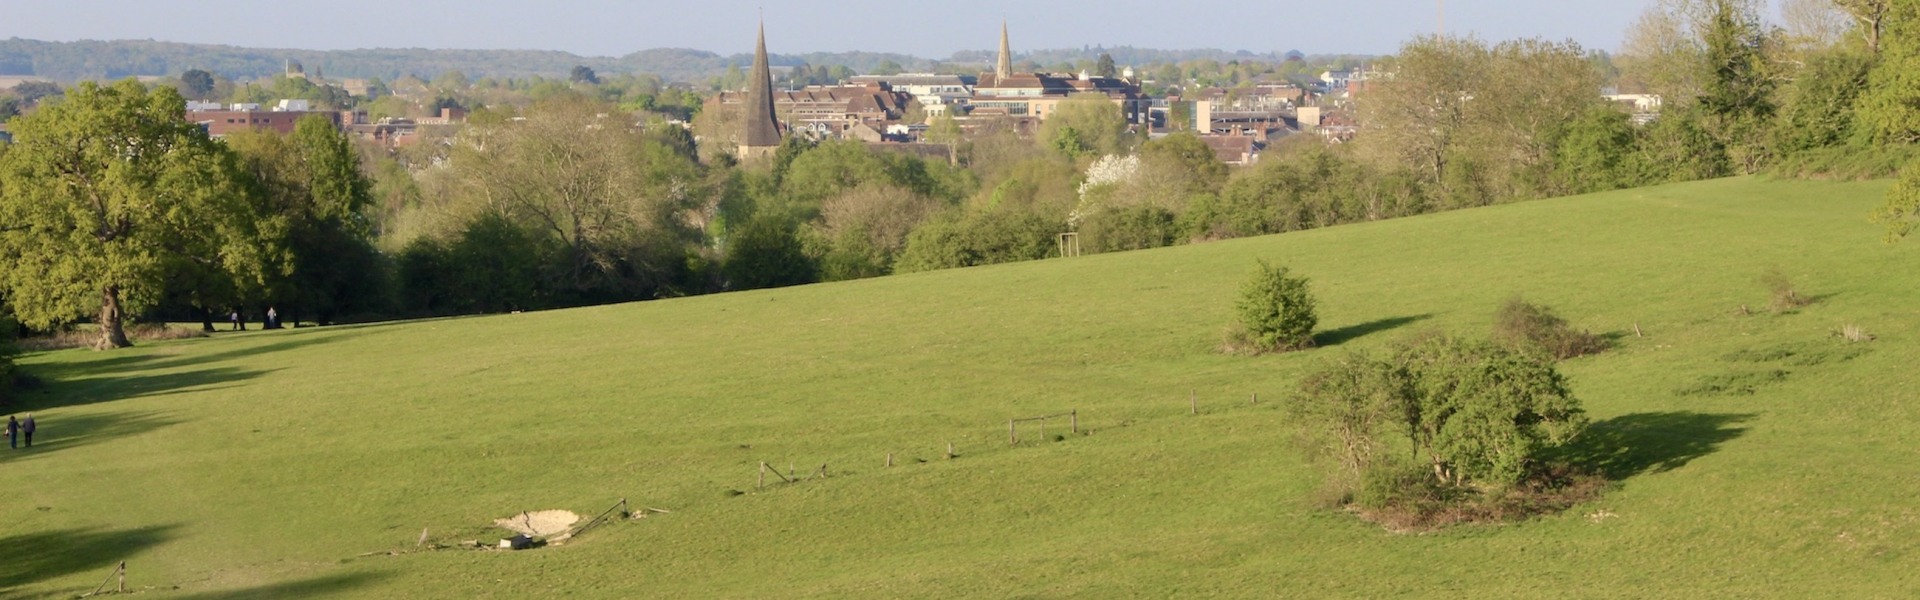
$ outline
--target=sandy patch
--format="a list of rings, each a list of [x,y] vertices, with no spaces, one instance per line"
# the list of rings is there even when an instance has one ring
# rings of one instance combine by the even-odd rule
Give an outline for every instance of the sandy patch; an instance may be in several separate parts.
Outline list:
[[[526,512],[506,518],[496,519],[493,525],[532,537],[545,537],[557,535],[565,532],[580,519],[580,515],[564,510],[544,510]]]

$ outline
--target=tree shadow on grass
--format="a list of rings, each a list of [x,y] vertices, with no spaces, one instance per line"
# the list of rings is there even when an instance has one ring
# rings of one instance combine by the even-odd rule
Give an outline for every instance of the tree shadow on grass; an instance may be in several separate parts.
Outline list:
[[[322,597],[344,593],[355,588],[388,578],[386,573],[347,573],[239,589],[206,592],[180,597],[184,600],[274,600],[285,598],[301,598]]]
[[[0,464],[29,460],[48,454],[93,444],[142,434],[176,424],[180,421],[152,412],[135,413],[93,414],[52,418],[37,418],[38,426],[32,447],[0,449]]]
[[[165,369],[207,365],[207,364],[282,352],[369,335],[370,332],[360,331],[339,333],[325,329],[283,333],[276,335],[288,338],[258,345],[246,345],[216,352],[158,357],[162,359],[144,363],[138,363],[141,368],[152,369]]]
[[[176,347],[186,351],[173,353],[161,352],[141,354],[128,354],[123,351],[110,351],[97,353],[88,359],[31,365],[27,367],[29,373],[50,382],[78,379],[97,374],[122,373],[132,370],[156,370],[203,366],[214,363],[287,351],[369,335],[374,332],[358,331],[336,333],[330,329],[278,334],[287,338],[263,344],[248,344],[213,352],[193,353],[194,345],[206,340],[193,340]]]
[[[1694,459],[1713,453],[1723,444],[1744,434],[1746,429],[1735,425],[1751,420],[1756,414],[1713,414],[1686,412],[1660,412],[1631,414],[1594,423],[1570,444],[1562,449],[1558,458],[1613,481],[1620,481],[1637,475],[1670,471],[1684,466]]]
[[[1323,347],[1339,345],[1372,334],[1391,330],[1432,318],[1434,314],[1425,314],[1387,318],[1318,333],[1314,335],[1315,344]]]
[[[234,384],[259,377],[272,371],[252,370],[229,367],[222,367],[161,374],[97,377],[45,383],[43,388],[30,393],[20,394],[14,403],[3,408],[10,412],[31,412],[63,407],[82,406],[134,398],[198,391],[225,384]]]
[[[11,535],[0,538],[0,598],[28,597],[17,592],[18,587],[56,579],[83,572],[98,572],[103,578],[122,560],[172,538],[175,526],[169,525],[110,531],[95,529],[68,529]]]

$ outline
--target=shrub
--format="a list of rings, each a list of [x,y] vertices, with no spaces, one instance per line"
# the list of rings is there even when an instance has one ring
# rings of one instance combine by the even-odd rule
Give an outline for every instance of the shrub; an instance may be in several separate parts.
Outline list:
[[[1811,303],[1811,298],[1800,295],[1790,277],[1777,267],[1763,274],[1759,279],[1759,283],[1769,291],[1770,297],[1770,308],[1773,312],[1780,313],[1788,312],[1807,305]]]
[[[1558,316],[1549,307],[1529,303],[1517,296],[1506,302],[1496,313],[1492,339],[1517,349],[1543,353],[1558,359],[1566,359],[1605,351],[1607,344],[1604,339],[1585,330],[1574,329],[1565,319]]]
[[[1061,230],[1061,224],[1036,215],[1012,210],[994,210],[962,218],[951,217],[930,221],[909,234],[906,245],[896,264],[896,272],[912,272],[985,265],[1045,258],[1056,251],[1056,236]]]
[[[1430,334],[1405,342],[1386,360],[1356,353],[1340,358],[1303,380],[1299,394],[1287,401],[1288,416],[1312,447],[1336,460],[1329,481],[1363,510],[1391,509],[1389,518],[1407,523],[1463,520],[1515,516],[1528,513],[1513,507],[1529,505],[1531,495],[1555,494],[1567,475],[1550,469],[1546,458],[1585,429],[1585,414],[1551,361],[1541,354],[1517,351],[1494,343]],[[1567,504],[1556,500],[1532,505],[1561,507]]]
[[[1920,224],[1920,160],[1915,160],[1899,170],[1899,180],[1888,191],[1885,204],[1874,212],[1873,219],[1884,224],[1888,227],[1888,242],[1896,241],[1910,235]]]
[[[1082,235],[1089,239],[1089,244],[1095,252],[1111,252],[1136,250],[1169,246],[1174,244],[1178,235],[1177,214],[1159,206],[1142,205],[1130,207],[1105,209],[1090,215],[1081,229]]]
[[[728,241],[727,255],[722,270],[728,281],[728,289],[739,290],[780,287],[817,282],[817,267],[804,251],[798,232],[798,224],[780,215],[763,214],[757,216]]]
[[[1315,301],[1308,290],[1308,279],[1292,276],[1286,267],[1273,265],[1262,260],[1250,279],[1242,286],[1236,307],[1240,318],[1240,329],[1236,330],[1230,343],[1255,353],[1288,351],[1308,348],[1314,345],[1312,334],[1317,322]]]

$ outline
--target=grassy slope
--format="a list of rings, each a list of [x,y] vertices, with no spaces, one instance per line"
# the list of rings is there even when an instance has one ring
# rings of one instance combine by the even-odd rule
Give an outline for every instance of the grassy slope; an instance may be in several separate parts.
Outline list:
[[[521,592],[607,597],[1469,596],[1553,596],[1898,597],[1920,589],[1920,478],[1915,475],[1920,317],[1915,245],[1886,246],[1864,218],[1884,186],[1742,179],[1635,190],[1187,247],[569,311],[216,337],[103,354],[69,350],[24,361],[60,382],[26,401],[43,422],[42,449],[0,455],[0,512],[14,521],[0,540],[0,597],[85,592],[121,557],[133,566],[132,582],[183,597],[500,595]],[[1565,367],[1612,449],[1619,490],[1561,517],[1420,536],[1399,535],[1311,506],[1313,474],[1283,436],[1272,403],[1310,365],[1343,348],[1373,348],[1420,327],[1480,332],[1497,302],[1518,291],[1595,330],[1649,334]],[[1279,260],[1312,277],[1338,348],[1255,360],[1214,354],[1235,289],[1259,256]],[[444,542],[486,537],[485,522],[527,508],[596,512],[620,497],[675,512],[606,529],[565,546],[517,554],[451,551],[359,557],[363,552],[410,547],[423,526]],[[1077,407],[1091,436],[1007,448],[1004,419]],[[1777,265],[1822,301],[1793,315],[1735,316],[1738,306],[1766,303],[1756,276]],[[750,494],[758,461],[828,466],[834,478]],[[1676,395],[1682,387],[1779,369],[1791,374],[1744,396]],[[1881,336],[1853,359],[1828,330],[1854,322]],[[1775,362],[1727,361],[1728,353],[1787,347],[1799,355]],[[1198,390],[1204,414],[1188,416],[1188,390]],[[963,457],[939,459],[950,440]]]

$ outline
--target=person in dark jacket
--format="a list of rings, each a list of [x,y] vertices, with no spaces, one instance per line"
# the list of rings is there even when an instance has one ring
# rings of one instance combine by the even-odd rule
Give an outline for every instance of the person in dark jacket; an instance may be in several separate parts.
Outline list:
[[[36,429],[36,424],[34,419],[29,412],[20,426],[21,431],[24,435],[24,446],[31,448],[33,436]]]
[[[5,434],[9,442],[10,448],[17,449],[20,424],[14,417],[9,416],[8,422],[6,426]]]

